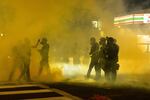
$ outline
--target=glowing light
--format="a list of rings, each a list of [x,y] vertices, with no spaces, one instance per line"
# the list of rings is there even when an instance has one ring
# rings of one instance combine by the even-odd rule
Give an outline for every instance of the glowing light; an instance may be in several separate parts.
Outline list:
[[[70,78],[71,77],[80,75],[83,76],[86,74],[87,70],[88,66],[87,68],[88,65],[78,64],[62,63],[54,63],[56,64],[51,64],[51,68],[52,70],[50,71],[53,71],[54,67],[55,69],[57,65],[57,69],[61,71],[63,76],[65,77],[63,78]]]
[[[97,30],[101,30],[102,26],[102,23],[100,19],[96,21],[92,21],[92,23],[93,27],[99,29]]]
[[[0,36],[3,37],[5,35],[2,33],[0,33]]]
[[[148,35],[137,35],[138,39],[138,42],[141,44],[139,46],[141,50],[145,52],[149,52],[150,50],[149,51],[150,41],[150,36]]]
[[[92,21],[93,26],[94,28],[98,28],[98,21]]]
[[[138,37],[138,41],[141,43],[150,43],[150,36],[148,35],[137,35]]]

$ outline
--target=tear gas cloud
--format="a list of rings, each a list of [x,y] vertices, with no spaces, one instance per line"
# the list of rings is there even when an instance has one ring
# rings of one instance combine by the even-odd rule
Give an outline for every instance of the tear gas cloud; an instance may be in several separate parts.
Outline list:
[[[1,78],[2,81],[7,79],[9,72],[12,68],[9,60],[8,59],[10,55],[13,46],[22,42],[26,37],[30,39],[33,46],[39,38],[43,37],[47,37],[50,45],[50,54],[49,52],[50,65],[52,68],[52,75],[59,80],[63,79],[62,70],[62,64],[58,65],[55,63],[62,62],[67,62],[69,57],[78,58],[84,58],[83,63],[87,66],[82,69],[85,70],[80,72],[84,72],[88,69],[89,58],[88,54],[89,50],[89,40],[91,36],[95,36],[99,41],[100,36],[99,32],[95,31],[92,26],[91,22],[94,20],[99,19],[101,20],[103,25],[102,29],[106,35],[110,36],[114,36],[117,40],[120,47],[120,52],[119,56],[120,60],[120,68],[119,73],[134,73],[134,74],[142,72],[145,73],[148,68],[148,56],[144,54],[141,50],[137,45],[137,39],[136,32],[129,28],[114,30],[113,25],[113,18],[118,15],[126,13],[124,2],[121,0],[72,0],[74,1],[66,0],[0,0],[0,32],[4,34],[0,39],[0,53],[1,57],[0,58],[1,62],[0,66]],[[32,49],[31,66],[31,72],[34,77],[38,69],[39,63],[39,59],[40,57],[36,49]]]

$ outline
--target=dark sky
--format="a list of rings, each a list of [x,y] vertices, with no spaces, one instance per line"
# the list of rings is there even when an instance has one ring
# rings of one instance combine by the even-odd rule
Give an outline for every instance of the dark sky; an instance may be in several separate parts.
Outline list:
[[[133,11],[137,10],[146,9],[150,8],[150,0],[123,0],[125,1],[125,5],[127,9],[127,11],[132,11],[135,10]]]

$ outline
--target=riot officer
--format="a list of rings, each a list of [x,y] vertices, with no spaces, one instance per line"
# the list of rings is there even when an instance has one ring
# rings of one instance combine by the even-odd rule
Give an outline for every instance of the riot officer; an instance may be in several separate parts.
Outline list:
[[[13,59],[12,69],[10,73],[8,81],[12,81],[14,75],[17,69],[21,69],[19,70],[22,71],[23,65],[22,57],[23,59],[22,54],[20,51],[20,45],[17,45],[13,47],[12,50],[12,61]]]
[[[119,47],[116,43],[116,40],[115,39],[111,37],[107,37],[107,43],[105,51],[106,51],[106,61],[104,70],[106,79],[109,80],[114,81],[115,80],[117,75],[117,70],[119,69],[119,65],[118,62],[117,64],[118,60]]]
[[[49,70],[49,65],[48,60],[49,56],[48,58],[49,52],[49,43],[48,45],[47,40],[48,39],[44,38],[40,41],[40,43],[42,46],[42,48],[38,50],[41,56],[40,67],[38,74],[38,75],[42,75],[41,74],[43,70],[43,67],[46,67],[46,69]],[[49,72],[50,71],[48,71],[48,72]]]
[[[26,81],[31,81],[30,70],[30,65],[31,51],[31,44],[29,39],[27,37],[26,39],[25,37],[24,42],[22,45],[22,50],[21,48],[22,56],[22,61],[23,63],[21,75],[19,76],[19,80],[23,77],[24,77]]]
[[[101,69],[104,69],[105,65],[105,54],[106,56],[105,52],[106,42],[106,38],[102,37],[101,36],[99,43],[99,55],[98,66],[96,66],[96,74],[97,72],[96,77],[97,81],[101,76]]]
[[[87,78],[89,78],[92,70],[93,68],[94,66],[95,68],[95,70],[97,73],[96,69],[98,65],[98,53],[99,47],[98,43],[97,43],[95,38],[93,36],[90,40],[91,48],[89,55],[91,56],[91,60],[87,74]]]

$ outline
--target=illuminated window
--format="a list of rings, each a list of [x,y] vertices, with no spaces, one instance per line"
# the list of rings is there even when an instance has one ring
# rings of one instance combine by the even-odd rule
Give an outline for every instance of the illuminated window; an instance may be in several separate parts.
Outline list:
[[[150,52],[150,36],[148,35],[137,35],[138,39],[138,41],[139,47],[140,47],[142,51],[146,52]]]

